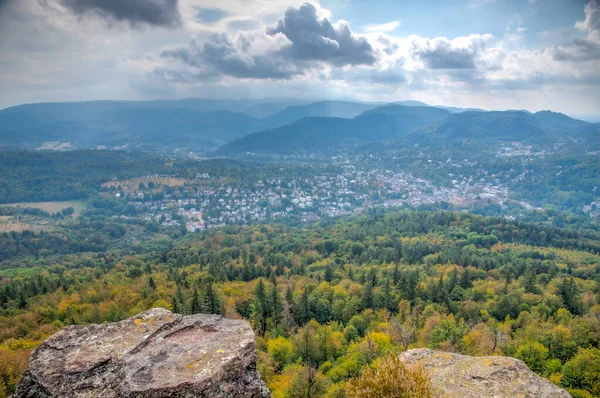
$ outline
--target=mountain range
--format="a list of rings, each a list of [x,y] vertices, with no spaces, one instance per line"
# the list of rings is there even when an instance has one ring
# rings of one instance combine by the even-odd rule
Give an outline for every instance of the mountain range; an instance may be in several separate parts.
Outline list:
[[[409,145],[438,145],[467,140],[478,144],[489,145],[511,142],[520,142],[541,147],[558,144],[575,143],[589,151],[596,151],[600,149],[600,124],[593,124],[570,118],[566,115],[545,111],[533,114],[520,111],[487,112],[477,111],[467,111],[459,113],[452,113],[446,109],[418,106],[387,105],[367,111],[352,119],[309,117],[279,128],[254,133],[235,140],[221,147],[214,154],[219,156],[262,155],[285,155],[315,153],[326,153],[349,147],[354,147],[373,142],[392,141],[399,141]]]
[[[0,110],[0,148],[47,149],[95,148],[99,147],[136,149],[156,151],[177,149],[187,149],[218,156],[236,156],[254,154],[283,155],[312,152],[327,152],[372,142],[401,140],[411,144],[423,144],[451,140],[480,140],[521,141],[536,144],[555,144],[566,140],[584,143],[591,150],[598,146],[599,126],[571,118],[563,114],[545,111],[533,114],[525,111],[488,112],[483,110],[433,106],[417,101],[402,101],[389,104],[348,101],[316,101],[272,98],[231,100],[192,99],[149,101],[105,101],[28,104]]]

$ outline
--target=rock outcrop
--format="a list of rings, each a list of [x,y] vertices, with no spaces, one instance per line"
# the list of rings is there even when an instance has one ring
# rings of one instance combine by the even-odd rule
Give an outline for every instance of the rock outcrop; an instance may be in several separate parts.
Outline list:
[[[401,359],[408,364],[421,364],[429,374],[434,385],[442,396],[447,397],[474,398],[488,397],[499,398],[515,398],[519,397],[528,398],[567,398],[571,397],[569,393],[534,373],[522,362],[513,358],[493,356],[481,357],[474,357],[425,349],[413,349],[401,354]]]
[[[226,319],[215,315],[204,315],[180,316],[161,308],[156,308],[116,323],[95,325],[66,327],[48,339],[33,352],[30,364],[13,398],[88,397],[112,398],[207,397],[269,397],[270,393],[256,368],[256,358],[254,333],[246,321]]]

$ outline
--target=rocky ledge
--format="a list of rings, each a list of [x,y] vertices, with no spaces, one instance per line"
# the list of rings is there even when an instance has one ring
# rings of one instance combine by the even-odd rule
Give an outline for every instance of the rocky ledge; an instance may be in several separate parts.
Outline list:
[[[402,360],[408,364],[421,364],[430,376],[434,386],[443,397],[476,398],[487,397],[500,398],[567,398],[571,397],[569,393],[534,373],[521,361],[513,358],[493,356],[481,357],[474,357],[425,349],[414,349],[401,354]]]
[[[66,327],[48,339],[33,352],[30,364],[13,398],[37,398],[64,397],[75,398],[92,397],[111,398],[115,397],[150,398],[169,397],[173,398],[210,397],[269,397],[270,393],[256,368],[256,358],[254,333],[246,321],[226,319],[215,315],[203,315],[181,316],[161,308],[156,308],[116,323],[96,325]]]

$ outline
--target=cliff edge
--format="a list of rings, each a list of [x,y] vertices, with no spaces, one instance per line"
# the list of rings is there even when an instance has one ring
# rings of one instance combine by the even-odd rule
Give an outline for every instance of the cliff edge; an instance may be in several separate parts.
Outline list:
[[[161,308],[155,308],[116,323],[82,326],[68,326],[52,336],[33,352],[29,366],[13,398],[96,397],[106,398],[219,397],[234,397],[265,398],[271,396],[257,369],[254,334],[246,321],[226,319],[219,316],[202,314],[182,316]]]

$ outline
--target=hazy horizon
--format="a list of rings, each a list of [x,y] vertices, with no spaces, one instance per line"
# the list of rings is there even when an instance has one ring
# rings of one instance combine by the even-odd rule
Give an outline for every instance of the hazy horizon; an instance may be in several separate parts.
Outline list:
[[[258,101],[263,103],[290,100],[296,100],[310,103],[328,101],[355,102],[370,104],[377,104],[386,105],[395,103],[410,102],[422,102],[426,105],[432,107],[452,108],[456,106],[450,104],[430,103],[414,99],[408,99],[404,100],[400,99],[389,102],[371,101],[362,101],[352,98],[311,98],[289,97],[250,97],[228,98],[190,97],[183,97],[179,98],[156,98],[136,100],[134,99],[95,99],[75,101],[48,101],[27,103],[12,105],[4,108],[0,108],[0,111],[20,106],[41,104],[58,103],[78,103],[101,102],[152,102],[193,100],[198,99],[204,100],[227,101]],[[524,111],[532,113],[543,111],[548,111],[562,113],[570,117],[592,123],[600,123],[600,113],[593,115],[585,115],[565,113],[557,111],[553,109],[518,109],[514,108],[504,109],[489,109],[479,108],[475,106],[456,107],[456,108],[471,109],[480,109],[486,111]]]

